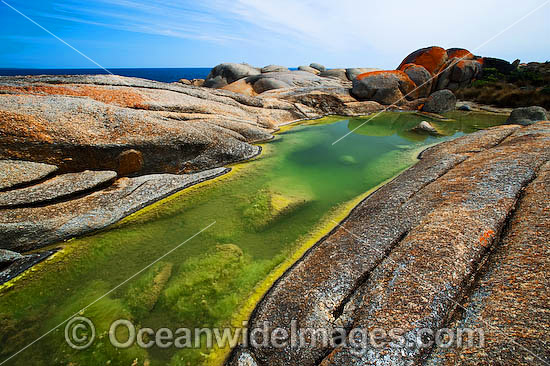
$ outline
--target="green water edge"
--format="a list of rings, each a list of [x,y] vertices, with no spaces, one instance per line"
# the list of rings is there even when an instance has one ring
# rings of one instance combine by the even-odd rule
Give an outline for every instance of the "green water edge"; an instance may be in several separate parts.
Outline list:
[[[235,166],[233,172],[185,191],[178,196],[97,233],[66,242],[61,251],[0,291],[0,363],[208,225],[215,224],[127,283],[85,310],[82,314],[94,322],[97,336],[91,347],[83,351],[74,350],[65,343],[63,325],[9,361],[5,365],[186,365],[219,364],[219,350],[160,348],[141,349],[135,345],[127,349],[118,349],[109,344],[108,329],[115,319],[129,319],[138,327],[196,328],[230,326],[260,284],[275,273],[285,261],[293,258],[312,232],[327,233],[335,224],[326,225],[327,218],[332,217],[366,192],[414,164],[418,152],[429,145],[475,131],[504,123],[506,115],[457,112],[446,114],[450,121],[429,121],[442,135],[437,137],[408,131],[427,117],[409,113],[384,113],[366,123],[370,117],[349,119],[334,117],[300,123],[278,134],[274,140],[263,145],[262,155],[254,160]],[[353,129],[352,134],[336,144],[332,143]]]

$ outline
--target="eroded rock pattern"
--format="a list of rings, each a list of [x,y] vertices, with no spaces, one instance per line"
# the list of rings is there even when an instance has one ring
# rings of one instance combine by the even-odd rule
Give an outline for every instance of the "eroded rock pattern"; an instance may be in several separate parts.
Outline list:
[[[131,178],[127,177],[116,180],[113,185],[84,196],[74,199],[37,207],[22,207],[14,209],[0,209],[0,240],[3,248],[19,252],[35,249],[95,230],[101,229],[150,204],[194,184],[220,175],[226,172],[227,168],[218,168],[196,173],[179,175],[169,174],[159,174],[147,175]]]
[[[5,189],[39,180],[58,170],[56,166],[28,161],[8,160],[0,160],[0,190]]]
[[[12,190],[5,192],[0,192],[0,207],[4,208],[8,208],[17,206],[32,205],[58,200],[91,190],[101,185],[107,184],[114,180],[117,176],[116,172],[108,171],[85,171],[78,173],[69,173],[59,175],[42,183],[24,188]]]

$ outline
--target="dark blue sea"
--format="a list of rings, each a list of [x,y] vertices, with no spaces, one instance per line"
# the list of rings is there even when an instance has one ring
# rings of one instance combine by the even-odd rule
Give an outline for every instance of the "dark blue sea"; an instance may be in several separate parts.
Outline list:
[[[212,68],[113,68],[108,70],[117,75],[142,78],[164,82],[175,82],[182,78],[189,79],[205,79]],[[0,68],[0,75],[4,76],[27,75],[85,75],[108,74],[105,70],[101,69],[25,69],[19,68],[15,69],[5,68]]]

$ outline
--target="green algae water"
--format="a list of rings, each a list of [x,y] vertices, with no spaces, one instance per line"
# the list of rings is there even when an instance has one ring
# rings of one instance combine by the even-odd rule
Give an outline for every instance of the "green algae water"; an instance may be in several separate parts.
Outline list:
[[[269,285],[312,241],[332,229],[332,219],[343,218],[350,206],[367,192],[413,164],[419,151],[432,144],[504,122],[505,116],[456,112],[447,116],[453,120],[442,122],[430,121],[442,135],[434,136],[409,131],[425,118],[411,113],[385,113],[366,123],[366,119],[333,118],[301,123],[277,135],[274,140],[263,145],[263,152],[257,159],[233,167],[232,173],[189,189],[122,222],[98,233],[64,243],[62,251],[0,290],[0,363],[83,308],[94,303],[79,314],[92,320],[96,331],[94,342],[86,350],[75,350],[65,343],[65,323],[5,363],[9,365],[183,365],[220,364],[226,351],[204,348],[204,339],[192,340],[193,348],[141,348],[134,344],[124,349],[115,348],[110,344],[108,331],[112,322],[118,319],[128,319],[137,327],[168,328],[174,331],[179,328],[228,327],[246,318],[250,309]],[[113,291],[109,291],[185,241],[183,245]],[[355,131],[338,143],[332,143],[351,131]],[[128,336],[122,331],[117,336],[123,340]]]

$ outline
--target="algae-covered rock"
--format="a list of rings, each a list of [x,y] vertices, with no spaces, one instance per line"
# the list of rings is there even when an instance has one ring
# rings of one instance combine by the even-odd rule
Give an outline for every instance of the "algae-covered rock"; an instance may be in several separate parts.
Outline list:
[[[280,193],[265,189],[258,192],[256,196],[250,200],[243,210],[243,216],[250,226],[256,230],[261,230],[307,202],[307,200],[303,197],[288,196]]]

